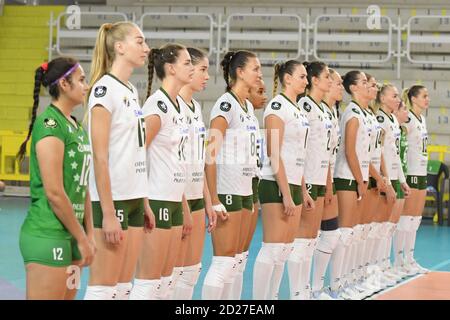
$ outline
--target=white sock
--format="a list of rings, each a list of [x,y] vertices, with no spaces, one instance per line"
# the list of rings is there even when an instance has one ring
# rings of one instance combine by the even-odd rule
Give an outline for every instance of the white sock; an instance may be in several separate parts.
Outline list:
[[[224,283],[224,285],[221,298],[223,300],[228,300],[232,299],[232,291],[235,279],[238,273],[238,271],[242,262],[242,257],[243,257],[241,253],[239,253],[234,256],[235,262],[232,271],[228,278],[225,278]]]
[[[339,230],[324,231],[321,231],[320,238],[319,236],[317,247],[314,253],[313,281],[312,282],[312,291],[317,291],[322,289],[324,285],[324,280],[326,272],[331,256],[337,245],[339,240],[340,234]]]
[[[183,267],[183,272],[179,278],[176,284],[173,296],[173,300],[192,300],[195,284],[196,286],[201,270],[201,263],[191,266],[187,266]]]
[[[335,291],[345,284],[344,282],[345,270],[345,259],[348,255],[347,251],[349,251],[353,236],[353,228],[339,228],[340,236],[339,241],[332,255],[331,261],[331,265],[330,276],[331,274],[330,285],[332,290]]]
[[[274,268],[282,252],[284,247],[284,243],[265,243],[263,242],[260,250],[258,254],[254,265],[253,278],[253,300],[265,300],[269,298],[269,291]]]
[[[291,252],[288,258],[288,274],[289,278],[290,294],[291,300],[297,300],[300,295],[300,291],[303,290],[301,283],[301,277],[303,264],[303,260],[305,259],[307,249],[310,239],[306,239],[296,238],[294,241],[294,248]]]
[[[232,276],[235,265],[235,257],[219,256],[213,256],[211,265],[206,275],[202,289],[202,300],[217,300],[221,299],[224,286],[224,283]]]
[[[301,290],[305,290],[303,291],[305,299],[308,299],[308,294],[312,285],[310,285],[311,277],[312,261],[314,252],[317,244],[317,240],[315,239],[308,239],[309,243],[306,250],[306,255],[304,256],[303,263],[300,276],[300,286]]]
[[[84,298],[84,300],[112,300],[115,298],[116,288],[115,286],[102,286],[96,285],[98,286],[87,286],[86,292]]]
[[[271,283],[269,293],[269,300],[278,300],[279,296],[279,289],[284,271],[286,262],[290,255],[293,249],[293,243],[289,243],[284,245],[282,252],[274,266],[274,271],[273,269],[272,277],[270,283]]]
[[[172,277],[171,275],[166,277],[161,277],[161,284],[156,294],[157,300],[169,300],[169,289],[171,285],[172,281]]]
[[[135,279],[134,284],[131,291],[129,299],[132,300],[155,300],[157,299],[156,295],[159,288],[161,284],[161,279],[145,280],[147,279]]]
[[[133,285],[131,284],[133,283],[130,282],[126,283],[118,283],[116,286],[116,293],[115,300],[129,300],[130,293]]]

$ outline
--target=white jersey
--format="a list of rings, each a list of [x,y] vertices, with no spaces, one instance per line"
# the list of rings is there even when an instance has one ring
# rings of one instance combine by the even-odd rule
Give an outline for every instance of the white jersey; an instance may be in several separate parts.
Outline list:
[[[187,158],[186,145],[189,139],[189,130],[184,111],[170,99],[166,92],[161,88],[149,97],[145,103],[143,109],[144,117],[152,115],[158,115],[161,122],[160,130],[154,138],[147,150],[149,181],[148,198],[151,200],[181,202],[186,184],[186,166]]]
[[[93,85],[88,102],[89,113],[88,114],[89,138],[92,146],[91,125],[91,111],[94,106],[100,105],[106,109],[111,115],[111,120],[109,136],[108,163],[111,186],[112,198],[115,201],[136,199],[146,197],[148,188],[146,166],[145,137],[145,123],[139,102],[137,89],[129,83],[126,85],[110,74],[107,74],[102,77]],[[100,201],[96,185],[94,168],[93,163],[91,163],[89,183],[90,196],[92,201]]]
[[[332,144],[332,132],[333,126],[326,109],[324,109],[322,105],[318,105],[313,99],[307,96],[301,98],[298,103],[302,108],[308,119],[310,127],[308,138],[308,146],[305,163],[305,182],[310,184],[326,186],[330,159],[333,151]]]
[[[253,194],[252,185],[252,180],[255,174],[256,158],[256,137],[257,127],[253,120],[252,105],[247,99],[245,109],[240,104],[232,92],[225,92],[216,102],[211,111],[211,121],[215,118],[220,116],[224,118],[228,124],[222,144],[216,159],[217,163],[217,190],[218,194],[228,194],[244,196],[248,196]]]
[[[262,162],[263,156],[263,138],[260,131],[259,122],[255,114],[255,110],[252,106],[251,112],[252,110],[252,119],[256,127],[256,164],[255,168],[254,177],[262,178],[261,177]]]
[[[372,127],[370,146],[370,158],[371,158],[370,162],[374,167],[379,174],[381,171],[381,159],[382,149],[381,142],[382,128],[379,123],[376,116],[370,108],[366,110]]]
[[[199,199],[203,198],[204,180],[205,152],[206,129],[203,121],[201,107],[199,103],[193,99],[190,106],[179,95],[178,102],[180,106],[184,111],[187,117],[187,122],[189,126],[189,139],[186,145],[187,164],[186,169],[186,184],[185,195],[187,200]]]
[[[342,115],[340,123],[341,133],[341,145],[338,151],[335,170],[334,174],[334,178],[338,178],[352,180],[356,180],[349,167],[345,153],[346,147],[345,141],[346,133],[346,128],[347,122],[354,118],[358,119],[359,125],[356,138],[356,155],[357,155],[362,175],[364,181],[368,181],[369,175],[370,154],[369,149],[371,133],[372,128],[370,127],[366,112],[356,103],[352,100],[346,108]]]
[[[284,165],[287,178],[289,184],[300,185],[304,172],[308,133],[309,129],[308,119],[299,106],[295,104],[282,94],[279,94],[270,101],[265,110],[264,115],[264,119],[270,115],[275,115],[281,119],[284,123],[284,135],[281,148],[280,155]],[[264,143],[264,153],[262,175],[265,180],[276,181],[270,160],[267,154],[267,147]]]
[[[330,144],[332,151],[330,157],[329,163],[331,175],[333,177],[336,160],[337,152],[339,148],[341,138],[340,133],[339,121],[336,106],[329,107],[325,102],[322,102],[322,107],[328,115],[328,117],[332,124]]]
[[[401,132],[399,124],[395,116],[386,114],[381,108],[377,114],[377,119],[381,127],[384,132],[384,136],[383,153],[387,175],[391,180],[403,180],[400,175],[402,170],[400,158],[400,138]]]
[[[420,176],[427,176],[427,169],[428,157],[427,150],[428,136],[425,118],[423,115],[417,116],[410,109],[409,113],[409,117],[407,122],[402,125],[407,129],[407,139],[408,143],[407,160],[407,175]]]

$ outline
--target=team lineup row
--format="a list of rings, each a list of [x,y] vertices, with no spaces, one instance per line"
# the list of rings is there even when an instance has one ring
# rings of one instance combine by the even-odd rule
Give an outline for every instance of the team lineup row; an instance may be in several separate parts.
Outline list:
[[[202,299],[240,299],[248,254],[260,208],[263,228],[263,242],[254,266],[253,295],[254,299],[277,299],[281,279],[287,262],[291,299],[361,299],[392,285],[409,275],[428,272],[414,261],[414,243],[425,201],[427,153],[427,132],[425,119],[421,114],[429,105],[427,89],[419,84],[404,90],[403,101],[394,85],[378,85],[374,77],[361,71],[351,71],[342,76],[322,62],[286,61],[275,65],[273,99],[267,102],[260,62],[254,53],[243,50],[226,53],[221,63],[227,90],[216,102],[211,111],[209,133],[202,118],[201,105],[192,97],[207,87],[209,60],[202,50],[169,43],[158,49],[149,49],[140,28],[131,22],[104,23],[99,30],[93,54],[89,86],[81,65],[70,57],[59,57],[36,69],[33,112],[27,138],[19,150],[18,159],[23,159],[30,137],[30,177],[31,205],[20,233],[20,248],[27,270],[27,299],[74,299],[79,283],[77,267],[66,271],[69,266],[90,266],[85,299],[191,299],[200,273],[205,231],[211,232],[213,257],[202,287]],[[141,108],[136,88],[129,81],[134,69],[147,63],[149,76],[147,99]],[[52,102],[41,114],[37,115],[41,85],[48,89]],[[86,101],[87,133],[71,112]],[[254,110],[264,108],[264,133],[260,128]],[[339,108],[345,90],[353,98],[343,111]],[[154,72],[162,86],[152,93]],[[331,277],[329,286],[323,285],[328,264]],[[391,266],[389,257],[394,244],[395,264]]]

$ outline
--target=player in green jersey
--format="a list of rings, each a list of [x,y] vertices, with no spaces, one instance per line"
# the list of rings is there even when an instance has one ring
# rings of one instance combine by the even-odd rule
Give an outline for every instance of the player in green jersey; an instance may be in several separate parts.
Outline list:
[[[22,144],[18,153],[19,162],[23,160],[27,143],[31,136],[30,172],[31,205],[20,232],[20,248],[26,268],[26,299],[74,299],[79,279],[79,268],[67,268],[72,265],[81,266],[91,265],[95,251],[91,206],[87,185],[91,155],[88,138],[82,126],[71,114],[75,107],[83,102],[88,89],[83,69],[75,59],[60,57],[42,65],[36,69],[32,118],[26,140]],[[38,116],[36,116],[39,102],[39,94],[41,85],[47,88],[52,98],[51,104]]]

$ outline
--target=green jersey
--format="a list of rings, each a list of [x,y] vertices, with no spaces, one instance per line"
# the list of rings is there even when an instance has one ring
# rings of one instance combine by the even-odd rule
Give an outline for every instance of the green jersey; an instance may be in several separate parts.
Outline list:
[[[400,148],[400,155],[401,163],[404,175],[406,176],[407,174],[407,161],[408,143],[406,129],[402,126],[401,125]]]
[[[64,143],[63,178],[64,189],[72,205],[78,221],[82,224],[84,217],[84,208],[91,156],[90,146],[87,134],[78,121],[76,126],[65,117],[59,109],[50,104],[36,119],[33,127],[31,139],[30,168],[30,179],[31,205],[23,225],[22,230],[29,234],[47,238],[71,238],[71,235],[53,211],[45,192],[41,174],[36,153],[36,144],[42,139],[46,137],[53,136],[59,139]]]

